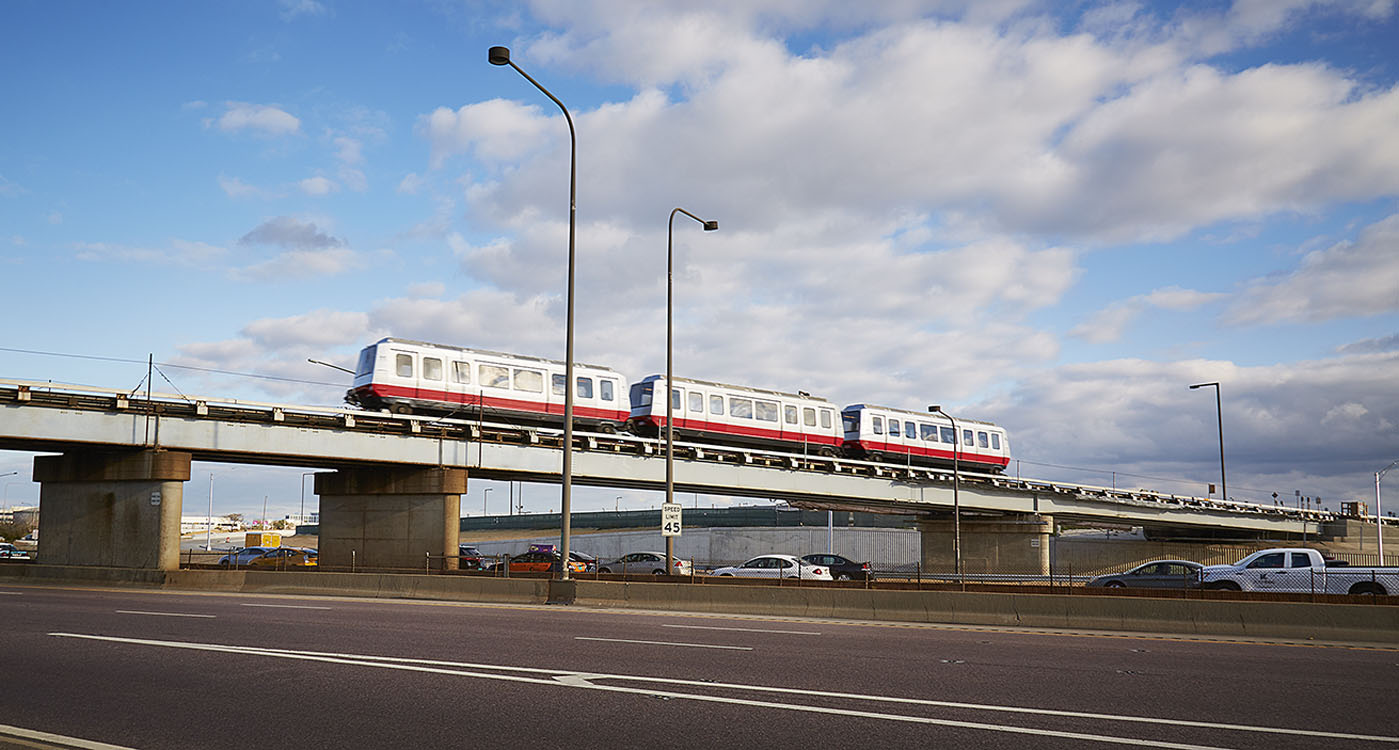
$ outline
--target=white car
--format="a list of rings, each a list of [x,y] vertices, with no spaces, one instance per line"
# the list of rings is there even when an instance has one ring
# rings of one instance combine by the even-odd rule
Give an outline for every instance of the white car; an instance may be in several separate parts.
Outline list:
[[[832,580],[832,576],[829,568],[804,562],[792,555],[771,554],[756,557],[736,566],[724,567],[713,570],[710,575],[723,576],[798,579],[803,580]]]
[[[6,542],[0,542],[0,558],[13,559],[29,559],[29,554],[24,550],[16,548],[13,544]]]
[[[664,575],[666,566],[666,554],[659,552],[634,552],[611,561],[597,563],[597,570],[601,573],[616,573],[623,574],[632,573]],[[692,562],[676,557],[674,561],[674,575],[690,576],[692,569]]]

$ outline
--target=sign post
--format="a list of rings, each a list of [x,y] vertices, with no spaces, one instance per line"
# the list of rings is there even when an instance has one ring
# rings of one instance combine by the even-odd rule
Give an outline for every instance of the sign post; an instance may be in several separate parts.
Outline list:
[[[667,575],[673,575],[675,567],[674,550],[674,538],[680,535],[682,530],[682,505],[675,502],[662,503],[661,524],[661,533],[665,539]]]

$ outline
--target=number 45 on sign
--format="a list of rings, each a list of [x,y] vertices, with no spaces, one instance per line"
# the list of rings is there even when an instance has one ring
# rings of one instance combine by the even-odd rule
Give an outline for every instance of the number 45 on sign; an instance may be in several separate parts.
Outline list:
[[[682,528],[682,520],[681,505],[678,503],[662,503],[661,525],[662,537],[680,536]]]

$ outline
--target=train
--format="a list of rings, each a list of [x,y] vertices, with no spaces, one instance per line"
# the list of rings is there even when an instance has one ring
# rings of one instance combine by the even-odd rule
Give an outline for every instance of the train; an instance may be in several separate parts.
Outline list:
[[[671,382],[669,408],[655,393],[665,387],[665,374],[655,374],[630,383],[619,371],[605,366],[574,362],[574,427],[608,434],[623,433],[656,438],[670,422],[676,439],[721,446],[775,449],[827,457],[936,466],[958,465],[971,471],[1003,472],[1011,459],[1006,430],[990,422],[928,413],[862,403],[842,407],[805,391],[789,392],[678,377]],[[362,348],[346,402],[361,409],[402,414],[432,414],[545,426],[563,425],[567,364],[546,358],[388,337]]]

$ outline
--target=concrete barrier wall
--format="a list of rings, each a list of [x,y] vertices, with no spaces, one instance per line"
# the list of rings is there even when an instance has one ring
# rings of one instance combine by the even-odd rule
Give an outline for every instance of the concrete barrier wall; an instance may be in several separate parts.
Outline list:
[[[931,591],[870,590],[849,588],[723,584],[685,584],[575,580],[567,582],[448,575],[251,571],[161,571],[29,564],[0,566],[0,583],[63,584],[154,587],[199,591],[421,599],[525,604],[568,603],[589,607],[785,617],[811,617],[896,622],[1073,629],[1185,635],[1269,638],[1399,644],[1399,606],[1215,600],[1109,596]]]

